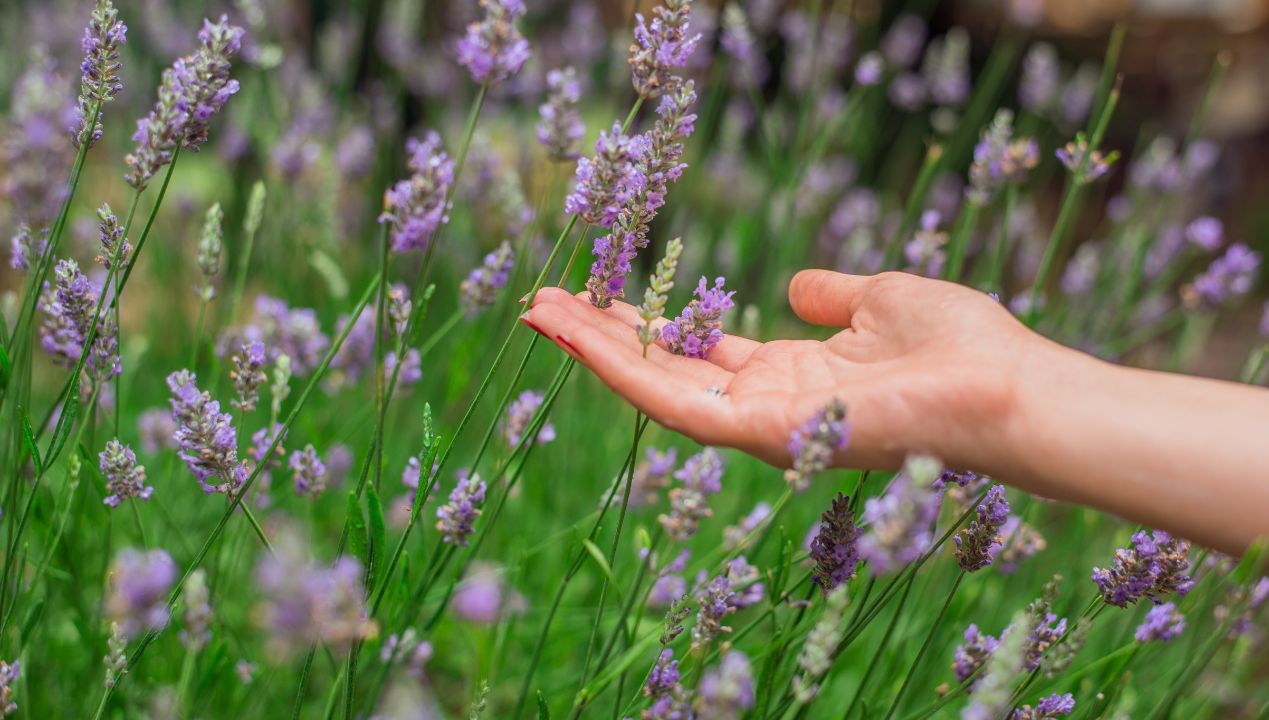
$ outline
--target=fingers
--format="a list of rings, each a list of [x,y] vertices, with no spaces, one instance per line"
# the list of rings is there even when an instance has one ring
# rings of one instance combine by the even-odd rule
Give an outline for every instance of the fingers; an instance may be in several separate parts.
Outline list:
[[[837,327],[848,327],[868,290],[875,281],[875,276],[855,276],[824,270],[813,269],[800,271],[791,281],[789,291],[790,304],[795,313],[806,322],[818,325]]]
[[[672,430],[683,433],[704,444],[734,445],[738,430],[731,402],[724,397],[708,392],[702,378],[680,365],[661,365],[642,356],[642,349],[635,337],[626,330],[624,340],[614,337],[597,327],[604,313],[594,308],[582,308],[599,317],[581,317],[565,304],[535,299],[534,305],[525,315],[525,322],[550,339],[593,372],[609,387],[655,421]],[[707,363],[671,356],[655,348],[671,360],[680,360],[721,373],[725,372]]]
[[[708,361],[732,373],[742,367],[756,349],[761,346],[761,343],[735,335],[724,335],[723,339],[713,347],[708,356]],[[638,314],[637,308],[624,302],[615,302],[604,313],[616,318],[630,328],[635,328],[643,325],[644,321]],[[653,327],[658,329],[669,323],[666,319],[660,318],[653,323]],[[658,341],[659,346],[664,347],[664,343]]]

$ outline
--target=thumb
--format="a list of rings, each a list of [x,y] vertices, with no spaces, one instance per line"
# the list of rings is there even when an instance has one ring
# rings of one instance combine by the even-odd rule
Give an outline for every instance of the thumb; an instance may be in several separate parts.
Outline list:
[[[794,312],[806,322],[818,325],[837,327],[848,327],[875,277],[851,275],[825,270],[812,269],[799,272],[791,281],[789,291],[790,304]]]

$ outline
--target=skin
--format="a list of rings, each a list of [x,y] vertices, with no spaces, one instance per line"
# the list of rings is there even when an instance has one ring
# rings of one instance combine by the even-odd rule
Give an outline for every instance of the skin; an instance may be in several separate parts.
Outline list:
[[[763,343],[728,334],[704,360],[684,358],[652,345],[645,358],[634,328],[641,324],[634,307],[622,302],[600,311],[585,298],[554,288],[540,290],[521,319],[595,373],[608,386],[660,424],[704,444],[737,448],[783,468],[792,462],[786,447],[791,432],[835,396],[848,404],[851,444],[834,459],[839,466],[896,469],[908,452],[932,453],[951,467],[975,470],[1039,495],[1093,506],[1237,555],[1269,529],[1269,390],[1113,365],[1054,343],[1026,328],[989,296],[956,284],[899,273],[862,277],[809,269],[795,276],[788,291],[793,311],[807,323],[843,329],[826,340],[775,340]]]

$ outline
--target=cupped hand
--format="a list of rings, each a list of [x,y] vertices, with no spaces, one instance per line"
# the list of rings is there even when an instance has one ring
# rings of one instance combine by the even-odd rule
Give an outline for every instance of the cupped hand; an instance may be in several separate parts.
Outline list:
[[[959,285],[901,273],[855,276],[810,269],[795,276],[788,291],[793,311],[806,322],[843,329],[825,340],[774,340],[765,343],[727,334],[704,360],[676,356],[656,344],[644,356],[635,328],[642,324],[634,307],[621,302],[606,310],[595,309],[586,299],[555,288],[540,290],[522,319],[595,373],[604,383],[658,423],[704,444],[737,448],[783,467],[791,461],[786,447],[792,432],[835,396],[847,404],[851,435],[850,445],[835,461],[855,467],[895,468],[907,452],[929,452],[958,467],[980,469],[1011,415],[1019,370],[1037,346],[1037,338],[987,295]]]

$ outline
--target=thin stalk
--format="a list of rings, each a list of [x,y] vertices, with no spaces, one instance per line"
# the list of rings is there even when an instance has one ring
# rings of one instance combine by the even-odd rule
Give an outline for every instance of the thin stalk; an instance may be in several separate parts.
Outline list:
[[[901,222],[895,234],[887,243],[883,268],[890,269],[897,265],[905,238],[911,233],[924,201],[944,155],[942,145],[932,144],[928,149],[914,185],[905,207]]]
[[[424,343],[420,346],[418,351],[420,358],[424,357],[460,322],[465,315],[465,311],[460,307],[436,330],[432,333]]]
[[[958,575],[939,613],[933,622],[917,654],[909,668],[904,680],[883,720],[890,720],[898,709],[909,686],[914,678],[917,669],[929,648],[935,634],[947,612],[953,599],[967,573],[963,569]]]
[[[889,649],[890,640],[901,616],[913,583],[909,578],[892,618],[875,649],[874,654],[862,679],[859,686],[842,716],[843,720],[849,718],[863,695],[873,674],[881,664],[882,656],[885,650]]]
[[[987,283],[988,288],[997,292],[1002,292],[1006,265],[1010,250],[1009,237],[1011,217],[1017,200],[1018,192],[1018,186],[1010,184],[1005,191],[1004,204],[1001,216],[999,236],[992,252]]]
[[[959,282],[964,264],[967,245],[976,224],[981,208],[976,202],[968,202],[964,208],[959,218],[950,244],[944,278],[955,282]]]

